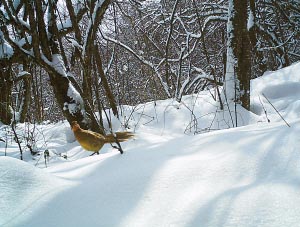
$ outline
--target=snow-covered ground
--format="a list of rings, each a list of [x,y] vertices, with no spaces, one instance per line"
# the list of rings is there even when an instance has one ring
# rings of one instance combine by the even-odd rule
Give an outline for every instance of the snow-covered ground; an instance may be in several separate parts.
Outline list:
[[[182,104],[171,100],[153,102],[135,107],[122,107],[123,114],[120,121],[114,120],[114,128],[121,131],[125,124],[136,133],[135,139],[122,144],[125,151],[123,155],[108,145],[103,148],[100,155],[91,156],[79,146],[66,122],[40,125],[35,130],[37,141],[36,148],[42,151],[48,149],[51,154],[46,164],[43,155],[32,157],[27,150],[24,155],[25,162],[19,160],[19,151],[16,143],[10,140],[7,145],[0,141],[0,226],[48,227],[74,227],[78,226],[101,227],[121,226],[126,227],[209,227],[233,226],[240,227],[296,227],[300,226],[300,63],[275,72],[267,73],[262,77],[252,81],[252,114],[238,108],[238,122],[242,127],[232,128],[232,112],[216,112],[216,103],[208,92],[184,97]],[[286,124],[267,101],[262,94],[266,96],[290,125]],[[6,128],[0,127],[0,138],[5,139]],[[21,133],[27,126],[21,123],[18,127]]]

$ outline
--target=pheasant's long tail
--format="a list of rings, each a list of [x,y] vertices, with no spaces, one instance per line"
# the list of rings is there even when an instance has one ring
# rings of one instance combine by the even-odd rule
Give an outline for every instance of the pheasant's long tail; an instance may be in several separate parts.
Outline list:
[[[109,134],[105,136],[105,143],[111,143],[116,142],[116,139],[117,139],[118,142],[123,142],[128,140],[134,137],[134,134],[131,132],[116,132],[115,135],[117,137],[115,138],[113,134]]]

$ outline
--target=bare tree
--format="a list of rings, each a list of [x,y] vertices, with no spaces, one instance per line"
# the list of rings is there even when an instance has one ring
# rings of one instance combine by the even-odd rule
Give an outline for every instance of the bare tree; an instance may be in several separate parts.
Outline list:
[[[223,54],[220,50],[220,42],[209,42],[208,37],[212,36],[216,39],[221,39],[224,43],[224,36],[222,36],[222,30],[227,20],[227,8],[225,3],[220,4],[201,1],[150,1],[140,4],[130,4],[123,1],[116,3],[117,24],[113,30],[106,27],[103,29],[102,34],[105,40],[126,50],[125,54],[119,53],[119,61],[123,60],[122,54],[127,56],[123,58],[128,60],[128,52],[132,63],[138,61],[143,64],[136,64],[139,68],[143,67],[140,72],[147,72],[148,78],[145,78],[145,74],[138,76],[136,68],[126,67],[127,70],[133,70],[131,73],[139,77],[144,77],[145,84],[148,81],[154,81],[154,87],[159,87],[165,97],[173,97],[180,102],[183,95],[196,92],[203,89],[220,84],[224,69],[216,59],[221,59],[222,63]],[[214,50],[220,52],[217,54],[213,53]],[[111,71],[115,70],[111,67]]]

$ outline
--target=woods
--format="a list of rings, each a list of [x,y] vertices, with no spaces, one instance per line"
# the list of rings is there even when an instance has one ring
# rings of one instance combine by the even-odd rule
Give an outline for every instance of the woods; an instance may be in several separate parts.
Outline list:
[[[0,0],[0,222],[0,226],[63,227],[85,226],[148,227],[158,226],[189,227],[252,226],[268,227],[299,226],[300,143],[300,4],[298,0],[7,0]]]
[[[231,102],[251,110],[250,95],[250,79],[261,76],[264,72],[281,68],[300,60],[299,35],[300,3],[296,1],[251,0],[247,1],[198,1],[194,0],[130,1],[105,0],[23,1],[4,0],[0,4],[0,86],[1,90],[0,105],[0,121],[5,124],[9,124],[13,121],[41,122],[46,120],[55,121],[66,118],[69,122],[77,121],[82,127],[105,133],[101,113],[102,109],[110,108],[115,116],[119,115],[118,106],[124,104],[132,105],[160,99],[173,98],[180,102],[184,95],[196,93],[203,90],[211,90],[215,100],[219,101],[221,110]]]

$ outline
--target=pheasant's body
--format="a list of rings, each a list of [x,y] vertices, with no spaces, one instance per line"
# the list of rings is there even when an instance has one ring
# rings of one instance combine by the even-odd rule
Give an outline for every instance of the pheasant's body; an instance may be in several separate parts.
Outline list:
[[[90,151],[96,152],[98,153],[105,143],[111,143],[116,142],[116,139],[117,139],[118,142],[122,142],[126,141],[134,136],[131,132],[117,132],[116,134],[116,138],[112,135],[113,134],[105,135],[105,136],[95,132],[87,130],[81,129],[79,125],[75,120],[71,125],[76,139],[79,143],[85,150]]]

